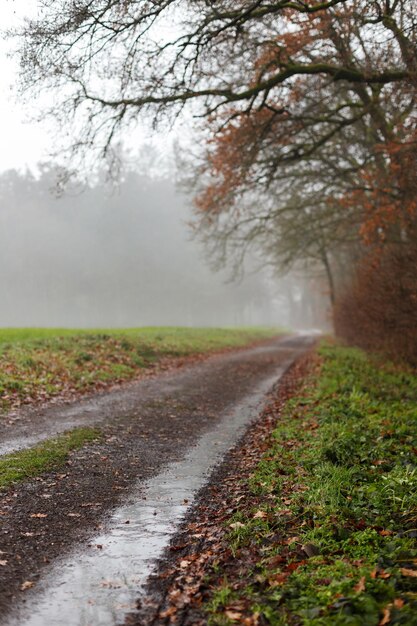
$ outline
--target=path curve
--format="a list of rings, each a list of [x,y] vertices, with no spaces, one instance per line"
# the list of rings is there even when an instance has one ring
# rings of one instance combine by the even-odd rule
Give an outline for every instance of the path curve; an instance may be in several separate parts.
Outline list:
[[[116,594],[110,592],[117,571],[122,579],[133,567],[136,578],[134,592],[150,572],[150,558],[159,556],[186,512],[196,492],[207,480],[208,474],[258,415],[267,393],[286,369],[314,343],[315,339],[307,334],[273,340],[264,345],[229,354],[211,357],[198,365],[146,380],[63,407],[50,407],[36,417],[20,422],[2,443],[10,450],[21,446],[23,439],[37,441],[78,425],[99,425],[105,434],[103,442],[73,453],[66,470],[21,485],[0,497],[0,561],[7,561],[0,569],[0,624],[39,626],[48,623],[81,626],[108,626],[117,624],[121,616],[113,607],[126,604],[126,586],[116,587]],[[83,595],[74,580],[92,581],[93,571],[98,575],[91,591],[85,581]],[[116,560],[122,545],[134,558]],[[79,569],[82,563],[91,556],[92,569]],[[88,607],[96,607],[90,616]],[[166,526],[160,524],[165,515]]]

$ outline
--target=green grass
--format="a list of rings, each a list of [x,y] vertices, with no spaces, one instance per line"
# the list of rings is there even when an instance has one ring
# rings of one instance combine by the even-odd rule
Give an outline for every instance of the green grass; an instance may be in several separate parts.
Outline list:
[[[56,438],[47,440],[36,446],[0,457],[0,490],[4,490],[16,483],[26,479],[35,477],[45,472],[59,469],[66,461],[70,452],[84,446],[85,444],[93,441],[100,437],[100,430],[89,428],[77,428],[62,435]]]
[[[125,337],[134,340],[140,339],[164,348],[168,346],[182,350],[201,346],[203,350],[208,346],[216,344],[220,347],[224,345],[239,345],[252,338],[266,338],[281,332],[275,327],[203,328],[179,327],[143,327],[139,328],[109,329],[29,328],[0,328],[0,349],[18,343],[37,342],[41,340],[52,340],[64,338],[76,338],[84,336],[96,336]]]
[[[358,350],[327,346],[320,350],[322,364],[319,376],[310,382],[299,396],[290,401],[273,435],[273,444],[260,462],[250,481],[253,505],[239,510],[227,523],[239,521],[242,525],[231,531],[228,540],[236,560],[246,553],[245,561],[250,563],[238,581],[231,581],[234,605],[244,605],[246,612],[262,615],[263,623],[275,625],[335,626],[377,626],[382,623],[415,626],[417,621],[417,378],[412,373],[388,364],[384,365]],[[208,607],[211,624],[232,624],[226,615],[228,593],[220,583]],[[254,518],[254,510],[264,510],[264,518]],[[302,546],[314,551],[308,555]]]
[[[210,328],[150,327],[133,329],[98,329],[84,330],[62,329],[0,329],[0,408],[6,409],[28,401],[42,401],[61,394],[80,393],[113,383],[133,379],[142,369],[151,367],[163,357],[178,357],[213,351],[225,348],[235,348],[278,334],[278,329],[264,328],[217,329]]]

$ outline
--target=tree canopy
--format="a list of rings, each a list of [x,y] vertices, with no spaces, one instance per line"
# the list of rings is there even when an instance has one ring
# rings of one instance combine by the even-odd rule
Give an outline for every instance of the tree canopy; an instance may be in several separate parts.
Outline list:
[[[337,297],[338,285],[345,283],[346,267],[354,267],[366,248],[377,251],[385,244],[410,247],[416,239],[416,164],[417,8],[415,0],[178,0],[43,0],[38,19],[28,21],[21,36],[22,87],[30,92],[51,90],[57,95],[51,111],[67,127],[72,120],[72,158],[82,155],[110,156],[118,138],[142,116],[154,124],[172,121],[186,109],[195,134],[193,159],[194,187],[200,232],[220,263],[231,256],[239,262],[245,249],[252,244],[261,248],[267,260],[284,267],[296,264],[322,265],[328,278],[332,300]]]

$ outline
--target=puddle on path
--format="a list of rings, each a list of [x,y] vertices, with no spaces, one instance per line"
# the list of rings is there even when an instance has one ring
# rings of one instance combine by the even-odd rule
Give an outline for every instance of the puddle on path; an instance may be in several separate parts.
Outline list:
[[[134,503],[123,506],[114,513],[104,535],[93,537],[90,546],[55,565],[42,582],[25,596],[26,604],[18,606],[3,624],[9,626],[113,626],[123,622],[126,613],[131,612],[143,586],[155,565],[155,560],[161,556],[191,505],[197,492],[206,482],[209,475],[225,454],[238,440],[251,422],[256,418],[265,401],[265,394],[285,371],[299,352],[295,350],[293,357],[281,365],[274,375],[267,378],[248,396],[223,417],[215,428],[201,437],[196,446],[189,450],[183,460],[171,464],[161,473],[144,483],[138,484]]]

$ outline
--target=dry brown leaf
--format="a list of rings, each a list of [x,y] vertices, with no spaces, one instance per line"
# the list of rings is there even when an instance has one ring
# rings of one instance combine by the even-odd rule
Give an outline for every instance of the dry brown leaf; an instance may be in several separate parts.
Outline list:
[[[361,592],[365,591],[365,583],[366,579],[365,576],[362,576],[357,584],[353,587],[354,591],[358,593],[363,593]]]
[[[180,567],[182,568],[186,568],[190,565],[190,561],[188,560],[184,560],[180,561]]]
[[[163,619],[169,618],[174,616],[176,614],[177,610],[178,609],[174,606],[172,606],[167,609],[159,614],[159,618],[160,617]]]
[[[395,608],[400,609],[404,606],[404,600],[400,598],[396,598],[393,603],[395,607]]]
[[[5,566],[9,563],[8,562],[7,560],[0,560],[0,566]]]
[[[284,573],[279,573],[275,575],[274,575],[268,579],[268,584],[272,587],[283,584],[287,579],[288,578],[288,574]]]
[[[293,543],[300,541],[300,537],[296,536],[292,536],[294,537],[289,537],[282,542],[287,545],[291,545]]]
[[[302,549],[309,558],[320,555],[320,549],[315,545],[311,543],[309,543],[302,546]]]
[[[389,623],[391,619],[391,614],[390,609],[391,608],[387,607],[383,610],[383,615],[380,621],[379,622],[378,626],[385,626]]]
[[[230,610],[226,610],[225,613],[226,617],[231,620],[234,621],[240,621],[242,617],[242,613],[235,611]]]
[[[21,585],[20,589],[23,591],[24,591],[31,588],[35,585],[35,583],[31,581],[26,581]]]
[[[45,518],[49,515],[42,513],[35,513],[30,515],[31,518]]]
[[[231,526],[229,527],[235,530],[236,529],[245,527],[245,524],[244,524],[240,522],[234,522],[236,523],[232,523],[228,526]]]
[[[406,568],[400,568],[400,571],[403,576],[412,577],[417,577],[417,570],[414,570]]]
[[[267,513],[264,511],[259,510],[253,515],[253,519],[264,519],[267,517]]]

